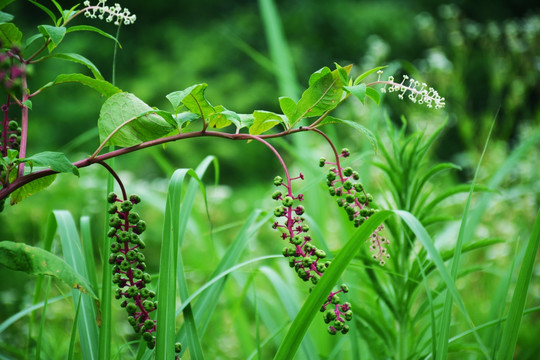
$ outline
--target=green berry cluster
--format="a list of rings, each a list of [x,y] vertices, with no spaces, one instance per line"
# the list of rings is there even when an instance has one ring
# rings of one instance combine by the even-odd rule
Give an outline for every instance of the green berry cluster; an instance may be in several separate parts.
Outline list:
[[[293,195],[289,180],[286,184],[280,176],[276,176],[274,180],[274,185],[278,187],[283,186],[287,191],[276,190],[272,195],[273,199],[282,203],[274,209],[274,214],[277,220],[272,224],[273,229],[280,229],[282,240],[288,240],[289,244],[283,248],[282,252],[283,256],[289,258],[289,266],[295,270],[297,274],[303,281],[310,282],[315,286],[319,281],[325,271],[332,262],[326,259],[326,254],[324,250],[319,249],[311,242],[311,238],[308,234],[309,230],[309,226],[305,223],[304,212],[304,207],[300,205],[296,205],[295,202],[303,200],[303,194]],[[344,312],[348,311],[351,306],[339,305],[339,298],[336,294],[340,292],[345,292],[346,284],[338,291],[330,294],[336,307],[333,317],[333,321],[341,324],[331,329],[339,329],[344,335],[348,330],[348,326],[340,323],[346,318],[340,311],[340,306],[347,308]],[[301,173],[300,176],[288,180],[304,179]],[[327,316],[325,312],[325,322],[328,323]],[[333,335],[338,332],[334,330]],[[327,304],[322,306],[326,308]]]
[[[365,191],[363,184],[359,182],[360,178],[359,173],[350,167],[342,168],[338,160],[336,163],[329,162],[324,158],[319,159],[319,166],[331,165],[326,176],[326,180],[330,195],[336,197],[336,201],[339,207],[343,208],[347,214],[349,220],[353,222],[355,227],[361,226],[370,216],[374,214],[377,210],[369,206],[373,201],[373,196]],[[390,243],[388,239],[378,234],[384,228],[381,224],[374,232],[370,238],[370,249],[373,258],[383,265],[390,256],[384,246]],[[350,151],[344,148],[337,158],[350,156]]]
[[[346,293],[349,291],[347,285],[343,284],[338,291],[329,293],[331,294],[327,298],[327,302],[322,306],[320,311],[324,313],[324,319],[325,323],[329,324],[328,329],[329,334],[334,335],[340,332],[343,334],[347,334],[350,328],[344,321],[351,321],[353,314],[351,304],[347,302],[340,304],[340,300],[339,293]]]
[[[3,156],[7,156],[7,150],[11,149],[19,151],[20,147],[21,137],[21,128],[18,123],[18,122],[14,120],[4,121],[2,127],[0,127],[0,148]],[[8,106],[4,105],[3,104],[2,109],[5,113],[6,112],[5,108]]]
[[[111,204],[108,211],[111,216],[109,221],[110,229],[107,235],[115,240],[111,243],[109,262],[113,267],[113,283],[117,285],[115,297],[123,300],[121,306],[125,308],[128,315],[128,321],[136,333],[141,333],[142,338],[146,341],[148,348],[153,349],[155,345],[156,320],[150,319],[150,313],[156,309],[158,304],[155,300],[156,293],[146,288],[153,278],[146,271],[145,256],[140,250],[145,249],[145,242],[138,236],[146,230],[146,223],[140,219],[139,214],[133,211],[134,206],[142,200],[136,195],[131,195],[128,200],[121,200],[115,193],[110,193],[106,200]],[[179,342],[175,347],[178,353],[182,351]]]

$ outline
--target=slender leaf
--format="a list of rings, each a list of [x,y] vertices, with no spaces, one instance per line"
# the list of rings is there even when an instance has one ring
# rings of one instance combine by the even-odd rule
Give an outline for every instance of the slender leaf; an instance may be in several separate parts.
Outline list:
[[[59,53],[57,54],[51,54],[44,57],[45,58],[55,58],[68,61],[77,63],[86,66],[92,73],[95,78],[101,80],[105,80],[101,74],[96,66],[88,59],[81,55],[73,53]]]
[[[89,87],[96,91],[102,95],[108,98],[117,93],[121,93],[121,90],[107,81],[102,79],[97,79],[87,76],[83,74],[73,73],[75,74],[62,74],[58,75],[54,81],[48,83],[40,88],[39,91],[41,91],[51,87],[55,85],[69,83],[78,83]]]
[[[117,39],[113,36],[96,27],[88,25],[76,25],[78,26],[74,26],[67,28],[67,33],[78,31],[87,31],[94,32],[116,42],[117,45],[122,49],[121,45]]]
[[[257,135],[262,134],[266,132],[275,126],[281,123],[284,123],[284,116],[271,112],[259,110],[255,110],[253,114],[254,120],[253,124],[249,128],[249,133],[252,135]]]

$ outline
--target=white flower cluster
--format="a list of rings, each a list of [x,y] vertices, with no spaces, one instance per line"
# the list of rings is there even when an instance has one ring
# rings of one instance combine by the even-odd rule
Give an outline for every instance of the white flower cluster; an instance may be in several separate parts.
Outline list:
[[[408,97],[413,103],[426,104],[426,106],[430,108],[435,107],[435,109],[440,109],[445,107],[445,98],[440,96],[436,90],[425,83],[421,83],[404,74],[401,83],[396,83],[393,76],[389,76],[387,81],[379,80],[383,72],[381,69],[377,73],[379,76],[378,83],[383,83],[384,85],[380,92],[399,92],[398,97],[402,100],[408,91],[409,91]],[[408,84],[404,83],[408,80]]]
[[[131,14],[127,8],[123,8],[117,3],[114,4],[114,6],[106,6],[106,0],[98,0],[97,5],[90,5],[90,1],[87,0],[83,3],[86,8],[84,13],[86,17],[94,19],[97,17],[101,20],[105,19],[108,23],[114,21],[114,24],[118,26],[122,23],[125,25],[129,25],[135,22],[136,18],[136,14]]]

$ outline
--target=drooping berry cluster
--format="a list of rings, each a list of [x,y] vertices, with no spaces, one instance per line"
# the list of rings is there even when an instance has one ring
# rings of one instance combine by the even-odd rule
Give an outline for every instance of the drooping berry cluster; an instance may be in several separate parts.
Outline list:
[[[25,65],[21,64],[20,63],[21,52],[18,46],[13,46],[9,49],[2,49],[0,56],[0,86],[8,91],[15,91],[21,87],[21,78],[26,74]],[[2,47],[2,43],[0,41],[0,48]]]
[[[345,335],[349,330],[349,326],[344,321],[351,321],[353,314],[350,302],[346,302],[340,306],[340,300],[339,293],[347,293],[349,290],[346,284],[342,284],[339,290],[335,292],[331,292],[327,298],[327,302],[322,306],[320,311],[324,313],[324,322],[331,325],[328,326],[328,331],[331,335],[335,335],[338,331]]]
[[[0,128],[0,148],[2,156],[7,156],[8,149],[17,150],[18,152],[20,148],[21,134],[21,128],[18,123],[18,122],[14,120],[10,120],[8,115],[9,109],[8,105],[5,104],[1,106],[1,109],[4,114],[4,118],[2,122],[2,126]]]
[[[109,222],[110,228],[108,236],[115,239],[111,245],[111,254],[108,261],[113,267],[113,283],[118,286],[115,295],[116,299],[124,299],[120,306],[125,308],[128,315],[128,321],[136,333],[141,333],[142,338],[146,341],[148,348],[153,349],[155,345],[156,320],[151,319],[150,315],[157,307],[157,302],[153,300],[156,296],[155,292],[146,288],[151,281],[151,276],[146,271],[145,256],[140,250],[145,249],[145,242],[138,236],[146,230],[145,223],[136,212],[132,211],[134,206],[142,200],[136,195],[131,195],[128,200],[120,200],[116,194],[110,193],[107,200],[111,205],[108,212],[112,215]],[[181,352],[181,344],[176,344],[175,349],[178,353]]]
[[[274,186],[284,186],[286,190],[285,194],[281,190],[277,190],[273,193],[272,198],[277,201],[281,201],[281,205],[275,208],[274,214],[277,219],[273,224],[273,229],[279,229],[282,231],[281,238],[289,241],[289,245],[284,247],[282,252],[285,257],[289,258],[289,264],[291,268],[294,268],[298,276],[304,281],[309,281],[315,286],[327,268],[331,263],[331,261],[325,260],[326,254],[322,249],[318,249],[311,241],[311,237],[307,234],[309,230],[309,226],[305,223],[304,212],[304,207],[301,205],[295,205],[295,201],[303,201],[303,194],[294,195],[290,185],[290,181],[284,182],[282,177],[276,176],[274,180]],[[340,292],[346,292],[346,285],[342,285],[342,288],[336,292],[330,293],[328,300],[335,304],[335,309],[329,311],[334,313],[329,316],[326,312],[324,318],[326,323],[333,321],[328,328],[329,333],[333,335],[340,331],[344,334],[348,331],[349,327],[343,323],[352,318],[352,312],[349,304],[339,305],[340,299],[336,294]],[[305,179],[302,173],[298,176],[289,180]],[[322,305],[325,311],[328,303]],[[349,315],[343,316],[346,311]],[[340,326],[335,324],[340,322]]]
[[[326,177],[330,195],[336,197],[338,206],[342,207],[348,215],[349,220],[354,222],[354,227],[359,227],[366,220],[378,210],[370,208],[370,203],[373,202],[373,196],[365,191],[362,183],[358,182],[360,178],[359,173],[350,167],[342,168],[338,160],[336,163],[328,162],[325,158],[321,158],[319,162],[319,166],[332,165],[329,169]],[[384,246],[389,244],[389,240],[378,233],[384,228],[380,224],[370,237],[370,249],[373,258],[383,265],[390,256]],[[337,158],[346,158],[351,155],[349,149],[343,149]]]

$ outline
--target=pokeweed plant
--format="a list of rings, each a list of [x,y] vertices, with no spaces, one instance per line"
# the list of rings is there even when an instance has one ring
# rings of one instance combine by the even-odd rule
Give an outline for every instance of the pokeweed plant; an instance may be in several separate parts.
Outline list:
[[[275,220],[272,225],[288,243],[282,252],[300,278],[316,286],[331,263],[309,234],[309,224],[304,216],[303,195],[294,193],[292,182],[305,179],[303,175],[291,177],[288,168],[278,150],[268,141],[304,132],[317,132],[328,144],[334,159],[321,158],[319,166],[329,168],[326,176],[329,194],[336,198],[336,206],[343,208],[354,227],[359,227],[377,211],[373,206],[374,199],[360,181],[361,174],[341,162],[351,154],[346,148],[340,152],[321,128],[326,125],[342,123],[361,130],[372,142],[376,137],[359,124],[332,116],[333,111],[346,101],[351,95],[363,103],[369,98],[378,104],[380,100],[379,92],[396,92],[399,98],[437,109],[445,107],[445,99],[426,84],[404,76],[401,82],[395,82],[393,76],[383,77],[383,67],[377,67],[355,77],[351,73],[352,65],[321,68],[310,76],[308,87],[297,101],[289,97],[278,98],[282,114],[263,110],[256,110],[249,114],[239,114],[221,105],[212,105],[205,95],[207,84],[201,83],[166,95],[173,110],[159,109],[148,105],[132,93],[123,91],[105,79],[90,60],[78,54],[58,52],[64,38],[76,31],[91,31],[118,42],[116,38],[91,25],[70,25],[74,19],[81,16],[113,22],[116,26],[133,24],[137,17],[118,4],[107,6],[105,0],[93,5],[88,1],[64,10],[56,0],[51,0],[54,10],[32,1],[50,17],[52,24],[38,25],[38,33],[25,37],[13,22],[13,16],[2,12],[0,18],[0,68],[1,85],[7,96],[1,108],[4,116],[0,128],[0,149],[2,156],[0,163],[0,210],[8,199],[12,206],[50,185],[58,173],[72,173],[79,176],[78,169],[98,164],[103,165],[116,180],[122,191],[121,198],[113,193],[108,195],[110,219],[108,237],[112,239],[108,260],[113,272],[112,281],[117,287],[116,296],[128,314],[127,320],[151,350],[162,343],[154,338],[160,324],[151,316],[154,310],[160,311],[154,299],[156,293],[146,288],[152,277],[145,271],[144,241],[140,236],[147,226],[133,209],[142,200],[136,195],[129,196],[115,170],[103,161],[153,146],[192,138],[213,137],[239,141],[256,141],[268,147],[282,165],[285,177],[277,176],[273,184],[279,188],[271,197],[280,203],[274,210]],[[101,143],[91,156],[72,163],[63,153],[46,151],[29,156],[26,151],[28,134],[31,125],[30,112],[33,98],[50,88],[65,83],[76,83],[90,87],[105,97],[97,123]],[[341,299],[348,291],[348,286],[343,284],[329,293],[320,309],[330,334],[347,333],[351,327],[346,323],[353,319],[352,304]],[[36,89],[31,82],[28,68],[35,67],[37,72],[41,63],[52,58],[73,62],[87,67],[93,76],[78,73],[58,75],[48,83]],[[380,234],[384,227],[379,224],[368,240],[373,259],[383,266],[390,258],[387,247],[391,242]],[[182,353],[181,344],[174,344],[175,353]],[[12,263],[11,268],[28,271],[23,267]],[[102,151],[111,145],[117,148],[107,152]],[[198,125],[201,130],[191,130]]]

